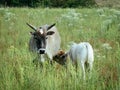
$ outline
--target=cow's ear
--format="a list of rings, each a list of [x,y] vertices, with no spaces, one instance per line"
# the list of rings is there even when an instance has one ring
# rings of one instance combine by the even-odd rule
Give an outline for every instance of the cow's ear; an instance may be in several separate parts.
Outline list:
[[[52,31],[49,31],[48,30],[47,35],[52,35],[56,32]]]

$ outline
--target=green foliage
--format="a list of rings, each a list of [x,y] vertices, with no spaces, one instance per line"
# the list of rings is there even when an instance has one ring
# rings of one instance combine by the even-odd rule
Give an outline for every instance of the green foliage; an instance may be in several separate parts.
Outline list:
[[[119,90],[120,86],[120,71],[119,73],[120,67],[120,30],[119,31],[120,23],[120,11],[115,9],[101,8],[94,8],[90,9],[86,8],[82,9],[51,9],[47,8],[43,9],[39,8],[38,9],[26,8],[0,8],[0,90],[57,90]],[[38,65],[37,67],[31,62],[36,58],[36,54],[30,53],[28,49],[28,42],[30,37],[29,32],[32,31],[26,24],[26,21],[36,26],[41,26],[39,25],[47,24],[56,23],[56,27],[58,28],[62,41],[61,48],[67,51],[69,49],[69,45],[72,41],[79,42],[83,41],[87,41],[91,43],[94,49],[95,56],[95,60],[91,78],[89,78],[89,73],[87,73],[87,77],[84,82],[81,75],[81,71],[79,68],[78,72],[75,71],[75,67],[68,63],[67,69],[55,63],[51,66],[46,60],[42,67]]]
[[[95,0],[8,0],[6,1],[2,0],[0,4],[8,6],[16,6],[21,7],[21,6],[36,7],[74,7],[85,6],[89,7],[87,6],[95,5]]]

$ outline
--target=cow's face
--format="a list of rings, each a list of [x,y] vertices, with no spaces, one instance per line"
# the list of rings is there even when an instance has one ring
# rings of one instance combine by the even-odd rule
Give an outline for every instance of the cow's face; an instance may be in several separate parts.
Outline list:
[[[37,49],[39,54],[45,54],[45,51],[47,43],[46,42],[48,35],[52,35],[56,32],[52,31],[49,31],[49,29],[50,29],[56,24],[51,25],[48,27],[46,29],[41,27],[37,28],[37,29],[32,26],[33,25],[28,24],[28,26],[30,26],[33,30],[34,28],[35,32],[30,32],[32,36],[33,34],[33,37],[36,43]]]
[[[68,53],[63,52],[65,51],[60,50],[53,58],[53,60],[62,65],[65,65],[66,63],[67,58],[68,54]]]

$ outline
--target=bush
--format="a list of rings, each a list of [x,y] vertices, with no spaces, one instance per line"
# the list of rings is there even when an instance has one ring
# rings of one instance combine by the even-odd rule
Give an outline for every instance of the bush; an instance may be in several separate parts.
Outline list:
[[[64,8],[67,7],[71,7],[69,8],[73,7],[86,6],[84,7],[88,6],[86,7],[93,5],[95,5],[95,0],[5,0],[7,1],[2,0],[0,4],[0,5],[9,6],[13,6],[17,7],[15,6],[19,7],[23,6],[34,7],[60,7]]]

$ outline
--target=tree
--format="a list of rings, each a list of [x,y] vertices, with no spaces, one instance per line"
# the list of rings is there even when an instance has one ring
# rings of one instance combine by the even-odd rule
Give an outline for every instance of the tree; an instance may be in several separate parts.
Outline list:
[[[94,5],[95,4],[95,0],[1,0],[0,4],[7,6],[16,6],[21,7],[22,6],[35,7],[39,7],[37,6],[42,7],[40,6],[45,7],[63,7],[61,8],[70,7],[75,7],[75,8],[79,6],[87,6]]]

